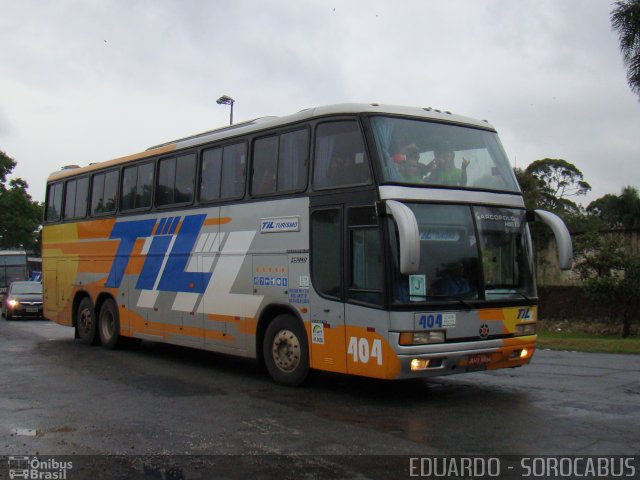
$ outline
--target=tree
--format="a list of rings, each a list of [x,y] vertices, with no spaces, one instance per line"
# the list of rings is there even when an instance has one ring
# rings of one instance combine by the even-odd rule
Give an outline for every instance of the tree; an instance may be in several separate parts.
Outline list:
[[[633,229],[640,228],[640,197],[637,189],[630,186],[625,186],[620,195],[607,194],[589,204],[586,209],[588,214],[601,220],[606,228],[613,229]]]
[[[615,7],[611,13],[611,17],[612,28],[618,32],[620,47],[627,73],[627,80],[632,91],[640,97],[640,0],[620,0],[615,3]]]
[[[580,237],[576,242],[576,256],[577,260],[574,267],[583,282],[585,294],[591,303],[596,306],[608,306],[610,317],[620,319],[622,326],[621,337],[628,337],[631,332],[631,324],[636,317],[640,307],[640,256],[634,254],[621,236],[617,235],[603,235],[596,232],[591,232]]]
[[[562,159],[545,158],[541,160],[536,160],[525,169],[524,173],[538,179],[537,206],[562,215],[575,215],[580,213],[580,206],[568,198],[570,197],[583,196],[591,190],[591,186],[584,180],[583,173],[574,165]]]
[[[21,248],[31,250],[37,247],[38,233],[42,218],[43,206],[39,203],[32,200],[31,196],[27,193],[28,185],[26,181],[20,178],[11,179],[7,188],[6,179],[16,165],[15,161],[0,150],[0,248],[5,249]]]
[[[5,189],[5,185],[7,177],[17,165],[15,161],[11,158],[4,152],[0,150],[0,195]]]
[[[525,205],[527,209],[532,210],[540,207],[542,194],[541,193],[544,184],[535,176],[525,170],[515,167],[514,172],[523,194]]]

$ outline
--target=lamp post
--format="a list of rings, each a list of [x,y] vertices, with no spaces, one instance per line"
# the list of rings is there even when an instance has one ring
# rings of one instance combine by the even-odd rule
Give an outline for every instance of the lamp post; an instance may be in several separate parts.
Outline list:
[[[235,100],[227,95],[224,95],[217,99],[217,104],[221,105],[222,104],[230,105],[230,125],[234,124],[233,123],[233,107]]]

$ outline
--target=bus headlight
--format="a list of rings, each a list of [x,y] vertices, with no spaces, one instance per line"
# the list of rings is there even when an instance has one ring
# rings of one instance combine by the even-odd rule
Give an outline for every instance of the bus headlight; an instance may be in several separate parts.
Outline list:
[[[516,325],[515,332],[515,336],[534,335],[536,332],[536,323],[526,323],[528,324],[524,324]]]
[[[445,340],[445,331],[422,331],[420,332],[402,332],[400,335],[399,344],[407,346],[414,345],[420,345],[438,343],[443,343]]]

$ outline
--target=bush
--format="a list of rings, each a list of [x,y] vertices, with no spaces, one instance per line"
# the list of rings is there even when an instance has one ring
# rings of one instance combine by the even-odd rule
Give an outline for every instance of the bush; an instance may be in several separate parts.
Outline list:
[[[631,330],[631,324],[636,318],[640,303],[640,257],[632,252],[620,236],[605,235],[598,233],[589,233],[581,237],[576,243],[577,260],[575,267],[584,284],[586,296],[592,304],[608,307],[611,317],[618,318],[622,326],[621,337],[629,337]]]

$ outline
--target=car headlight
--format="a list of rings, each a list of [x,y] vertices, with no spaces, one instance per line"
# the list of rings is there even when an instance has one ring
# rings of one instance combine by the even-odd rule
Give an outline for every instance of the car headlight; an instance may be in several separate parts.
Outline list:
[[[7,303],[12,308],[13,308],[20,304],[19,303],[18,301],[14,299],[9,299]]]

